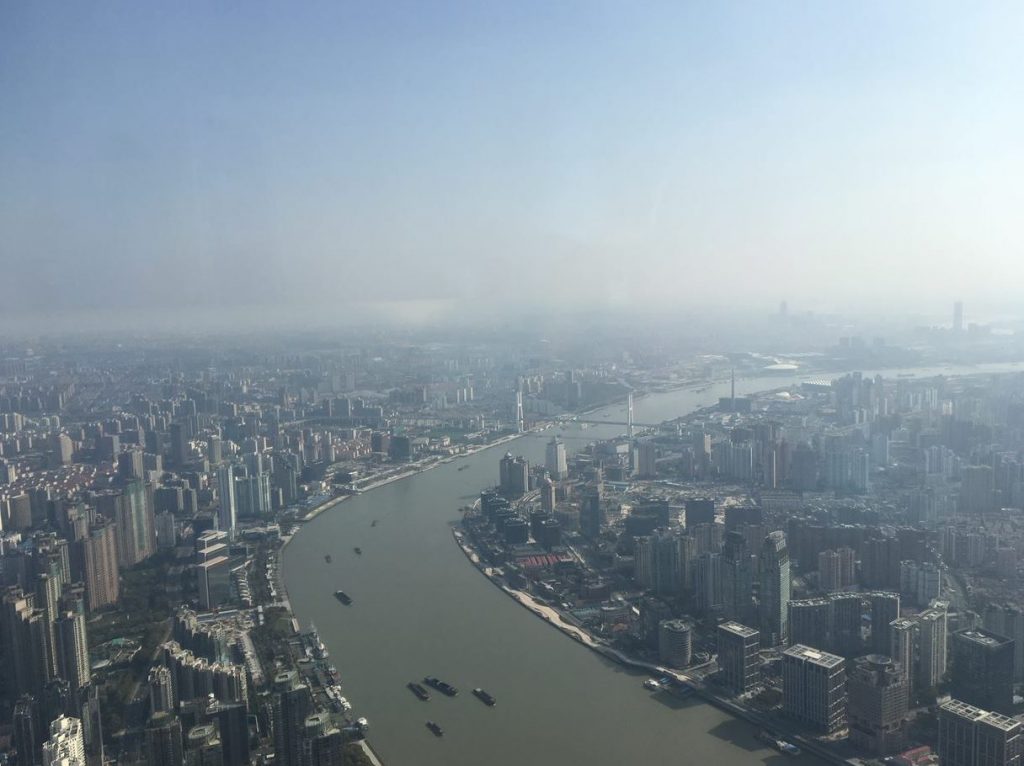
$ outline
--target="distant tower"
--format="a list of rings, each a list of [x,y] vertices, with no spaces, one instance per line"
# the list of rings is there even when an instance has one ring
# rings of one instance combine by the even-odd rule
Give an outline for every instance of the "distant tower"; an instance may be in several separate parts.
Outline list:
[[[237,503],[234,470],[233,465],[229,463],[220,466],[217,471],[218,483],[218,529],[226,532],[233,537],[235,532],[238,508]]]
[[[525,430],[524,422],[523,399],[522,391],[516,391],[516,413],[517,431],[522,434]]]
[[[629,391],[627,398],[627,437],[632,439],[634,434],[634,404],[633,393]]]
[[[960,334],[963,330],[963,304],[960,300],[954,303],[953,316],[953,331]]]

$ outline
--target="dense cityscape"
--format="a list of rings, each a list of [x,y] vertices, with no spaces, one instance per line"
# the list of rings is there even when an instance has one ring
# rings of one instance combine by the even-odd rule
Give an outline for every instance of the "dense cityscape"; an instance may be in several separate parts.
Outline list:
[[[216,2],[32,2],[0,2],[0,766],[1024,766],[1024,226],[1023,4],[1019,0],[814,2],[331,0]]]
[[[809,355],[630,355],[617,348],[557,355],[549,344],[334,342],[297,353],[253,344],[24,340],[5,344],[0,365],[0,516],[2,520],[4,753],[10,764],[284,764],[296,766],[375,762],[375,727],[344,679],[363,658],[335,652],[304,613],[293,610],[281,571],[281,552],[314,520],[427,470],[463,471],[463,461],[482,450],[493,479],[462,512],[448,552],[588,650],[633,669],[651,697],[700,700],[751,724],[749,736],[768,752],[835,761],[965,764],[1020,763],[1024,669],[1024,609],[1019,581],[1024,499],[1024,383],[1019,372],[970,373],[979,354],[1005,359],[1015,344],[966,331],[960,305],[941,342],[883,352],[944,373],[829,371],[851,366],[849,337]],[[691,412],[653,423],[635,416],[647,399],[677,391],[699,394],[722,392]],[[327,571],[372,554],[336,539],[314,565]],[[407,685],[421,700],[458,690],[426,669]],[[347,614],[365,608],[358,595],[338,588],[313,595]],[[542,460],[517,456],[523,438],[543,440]],[[477,688],[473,694],[501,709],[501,689]],[[446,721],[429,721],[430,732],[442,737]],[[619,436],[591,438],[603,426]]]

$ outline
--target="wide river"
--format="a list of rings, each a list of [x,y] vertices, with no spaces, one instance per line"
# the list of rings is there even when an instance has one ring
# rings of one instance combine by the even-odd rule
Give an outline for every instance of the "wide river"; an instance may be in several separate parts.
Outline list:
[[[322,514],[299,531],[282,552],[282,572],[293,609],[304,628],[313,621],[328,648],[356,712],[371,721],[370,742],[387,766],[500,766],[586,764],[591,766],[657,763],[745,764],[794,762],[755,741],[755,728],[701,701],[664,699],[641,688],[642,675],[605,660],[539,619],[496,588],[465,557],[451,536],[460,508],[498,480],[498,458],[507,450],[543,462],[545,443],[556,433],[554,429],[491,448],[357,496]],[[728,394],[728,382],[701,391],[683,390],[636,399],[635,421],[652,424],[687,414]],[[417,700],[404,686],[427,675],[439,676],[462,690],[456,699],[434,693],[428,703]],[[621,426],[559,427],[569,449],[624,432]],[[1023,371],[1015,364],[915,369],[917,375]],[[772,376],[737,380],[737,393],[750,393],[788,385],[801,378]],[[497,697],[496,707],[488,709],[469,692],[480,685]],[[610,406],[590,416],[596,419],[625,420],[624,406]],[[341,606],[331,594],[341,587],[355,599],[350,607]],[[430,718],[446,731],[437,739],[423,725]],[[817,762],[805,754],[798,761]]]

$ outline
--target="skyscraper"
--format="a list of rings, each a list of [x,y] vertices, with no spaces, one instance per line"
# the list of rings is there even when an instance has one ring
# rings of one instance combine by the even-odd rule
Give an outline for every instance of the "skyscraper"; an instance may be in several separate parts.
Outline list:
[[[305,766],[340,766],[342,759],[343,737],[341,732],[332,722],[328,715],[321,713],[316,713],[306,719],[304,726],[303,757]]]
[[[217,720],[219,726],[220,738],[222,745],[224,766],[248,766],[250,759],[249,732],[246,706],[242,704],[217,702],[208,709],[208,714]]]
[[[77,699],[79,692],[91,681],[91,670],[84,612],[66,611],[61,614],[56,621],[55,630],[57,645],[58,675],[68,683],[71,694]]]
[[[720,669],[722,685],[734,695],[740,695],[752,690],[760,682],[760,668],[759,649],[761,641],[757,630],[736,622],[725,622],[718,626],[717,637],[718,665]]]
[[[760,638],[765,646],[775,646],[786,642],[788,635],[788,620],[791,586],[790,558],[785,535],[782,531],[774,531],[767,535],[763,542],[758,560],[760,585],[759,590],[759,606]]]
[[[501,493],[509,497],[517,498],[529,491],[529,462],[522,457],[513,457],[509,451],[501,460],[499,465],[500,471],[500,487]]]
[[[30,695],[23,695],[15,704],[13,715],[13,739],[19,762],[34,763],[38,761],[39,753],[43,740],[43,729],[36,700]]]
[[[195,726],[190,729],[185,739],[186,757],[186,763],[190,766],[223,766],[224,762],[222,744],[219,737],[219,731],[216,725],[207,723]]]
[[[50,645],[49,624],[43,610],[35,608],[36,595],[23,593],[20,588],[15,587],[4,593],[2,614],[4,654],[7,659],[4,669],[9,675],[13,688],[19,693],[41,696],[45,684],[52,678],[49,660]]]
[[[984,624],[985,629],[1013,640],[1014,644],[1014,667],[1015,681],[1021,681],[1024,677],[1024,608],[1016,604],[992,605],[985,611]]]
[[[941,606],[926,610],[916,617],[918,641],[918,664],[915,688],[925,690],[937,687],[946,675],[947,661],[948,614],[945,608]]]
[[[749,622],[752,615],[752,606],[754,575],[754,561],[743,534],[737,531],[727,532],[721,558],[722,590],[723,614],[726,618]]]
[[[237,519],[237,505],[236,501],[234,469],[230,463],[226,463],[219,466],[217,473],[218,481],[218,507],[217,516],[219,529],[228,532],[233,538]]]
[[[890,643],[889,655],[906,677],[908,684],[908,694],[912,700],[917,680],[916,668],[918,661],[917,639],[918,625],[914,619],[900,618],[891,622],[889,627]]]
[[[546,446],[546,452],[545,467],[553,479],[558,480],[566,479],[568,473],[566,449],[564,443],[554,437]]]
[[[715,507],[713,499],[689,499],[685,501],[685,523],[688,529],[701,524],[713,524],[715,521]]]
[[[801,644],[820,649],[826,648],[830,643],[830,636],[832,617],[832,603],[828,598],[791,600],[788,605],[788,640],[790,645]]]
[[[44,766],[85,766],[85,749],[81,722],[79,719],[60,716],[51,723],[49,728],[50,738],[43,744],[42,753]]]
[[[855,659],[847,683],[849,702],[849,729],[851,743],[875,755],[886,755],[901,750],[904,744],[904,723],[908,712],[909,690],[906,675],[889,657],[882,655],[869,655]]]
[[[698,557],[695,574],[695,598],[698,611],[706,614],[720,610],[722,603],[722,589],[721,554],[708,552]]]
[[[281,672],[275,677],[272,703],[275,763],[279,766],[303,766],[303,744],[305,720],[311,712],[311,699],[309,687],[300,682],[297,673],[293,671]]]
[[[1013,709],[1013,676],[1014,647],[1013,641],[993,633],[979,629],[958,631],[952,635],[952,659],[951,692],[956,699],[986,710],[1008,713]]]
[[[156,548],[156,536],[153,497],[153,488],[139,480],[133,480],[126,483],[120,492],[102,494],[97,496],[97,507],[105,517],[114,520],[117,530],[116,536],[119,567],[124,568],[133,566],[143,561],[154,553]]]
[[[820,590],[827,592],[837,591],[841,588],[840,565],[839,554],[834,550],[828,550],[818,553],[818,572],[819,586]]]
[[[685,587],[687,561],[686,553],[688,540],[677,531],[657,530],[652,535],[635,538],[634,547],[635,575],[638,583],[660,595],[680,595]]]
[[[863,603],[861,595],[856,593],[839,593],[830,595],[831,607],[831,633],[827,649],[846,658],[852,658],[863,654],[863,639],[861,630],[863,613]]]
[[[587,486],[583,493],[580,509],[580,531],[585,537],[597,538],[604,524],[604,514],[600,492],[596,486]]]
[[[150,669],[147,683],[149,688],[150,704],[150,711],[153,716],[162,712],[173,712],[176,705],[176,700],[172,675],[170,669],[164,665],[155,665]]]
[[[119,598],[119,579],[118,574],[116,528],[112,521],[103,520],[89,530],[88,536],[81,540],[83,555],[87,604],[90,612],[116,603]]]
[[[1021,766],[1024,741],[1021,722],[1001,714],[984,710],[952,698],[939,706],[937,752],[942,766]]]
[[[636,466],[636,472],[639,477],[644,478],[655,478],[657,474],[656,462],[657,456],[657,448],[654,442],[649,439],[640,439],[636,445],[636,453],[637,457]]]
[[[872,652],[879,655],[889,655],[892,648],[891,623],[900,617],[900,599],[899,594],[890,592],[873,592],[868,595],[871,614],[871,631],[870,640]]]
[[[47,674],[48,679],[60,676],[56,629],[56,622],[59,610],[61,583],[58,577],[45,573],[39,575],[37,579],[37,605],[41,607],[45,624],[45,635]]]
[[[152,717],[145,731],[145,750],[147,758],[146,763],[152,766],[179,766],[184,763],[184,752],[181,720],[172,712],[161,712]]]
[[[783,710],[790,716],[825,733],[832,733],[842,728],[846,722],[847,702],[844,661],[842,657],[801,645],[794,645],[783,653],[782,673],[783,683]]]
[[[179,422],[170,424],[171,456],[175,466],[180,472],[189,460],[190,456],[190,436],[188,428],[186,424]]]

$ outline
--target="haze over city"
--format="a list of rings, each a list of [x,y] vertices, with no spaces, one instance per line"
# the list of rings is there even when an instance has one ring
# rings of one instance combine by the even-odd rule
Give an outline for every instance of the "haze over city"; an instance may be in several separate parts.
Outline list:
[[[55,2],[0,3],[0,766],[612,766],[680,763],[751,766],[1024,766],[1024,226],[1024,4],[903,1],[567,2]]]
[[[782,298],[809,310],[910,311],[944,317],[952,300],[966,299],[978,315],[1014,313],[1024,235],[1017,219],[1024,200],[1024,64],[1019,54],[1024,8],[1018,3],[651,3],[404,3],[366,4],[312,2],[299,4],[21,4],[0,10],[0,254],[7,291],[0,318],[47,314],[67,328],[129,309],[139,326],[202,318],[293,317],[296,309],[342,320],[353,302],[403,304],[410,320],[494,312],[732,306],[774,307]]]

